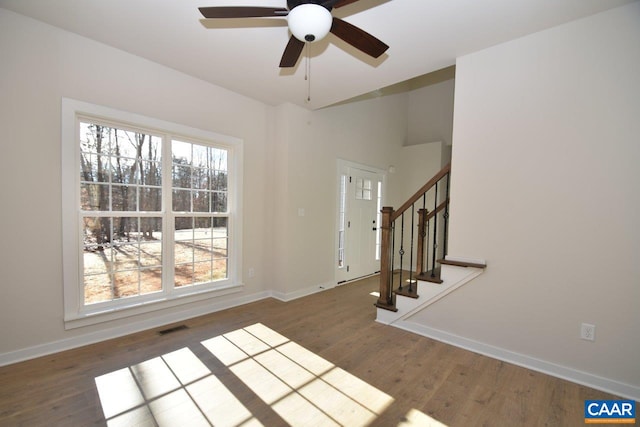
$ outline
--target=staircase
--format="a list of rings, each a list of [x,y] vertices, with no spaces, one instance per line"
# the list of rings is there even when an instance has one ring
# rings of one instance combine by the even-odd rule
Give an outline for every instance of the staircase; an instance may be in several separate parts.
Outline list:
[[[390,324],[407,318],[435,302],[479,275],[486,267],[484,260],[475,260],[454,258],[447,255],[449,216],[449,195],[451,168],[449,163],[431,179],[397,210],[387,206],[382,209],[381,234],[381,264],[379,297],[376,303],[378,322]]]
[[[441,263],[439,278],[440,283],[416,279],[414,285],[415,295],[407,296],[400,292],[394,291],[394,304],[393,309],[378,306],[376,321],[385,324],[392,324],[406,319],[442,298],[482,274],[486,265],[476,260],[472,262],[456,260],[440,260],[436,262]],[[393,276],[400,276],[397,271]]]

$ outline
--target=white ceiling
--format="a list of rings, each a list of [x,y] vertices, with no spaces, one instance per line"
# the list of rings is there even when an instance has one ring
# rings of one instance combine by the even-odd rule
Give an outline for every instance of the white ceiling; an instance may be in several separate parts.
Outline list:
[[[633,0],[363,0],[335,10],[333,14],[365,30],[388,44],[390,48],[381,58],[371,59],[330,34],[326,39],[310,45],[311,65],[311,102],[307,102],[307,83],[305,79],[305,58],[300,59],[295,69],[280,70],[278,65],[289,36],[285,20],[276,18],[253,20],[203,20],[197,8],[201,6],[263,6],[286,7],[286,0],[0,0],[0,6],[123,50],[272,105],[290,102],[311,109],[317,109],[395,84],[455,64],[455,58],[512,39],[627,3]]]

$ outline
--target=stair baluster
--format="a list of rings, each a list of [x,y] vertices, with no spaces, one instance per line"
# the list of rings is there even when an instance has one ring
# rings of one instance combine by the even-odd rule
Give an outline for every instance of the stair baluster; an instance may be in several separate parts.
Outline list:
[[[415,203],[411,205],[411,227],[410,246],[409,279],[409,287],[408,292],[412,294],[414,293],[413,284],[413,266],[414,232],[414,228],[415,208],[414,210]]]
[[[436,269],[435,264],[436,260],[437,242],[437,230],[438,232],[437,223],[437,218],[438,196],[438,182],[436,182],[435,185],[434,208],[435,215],[433,217],[433,241],[432,260],[431,279],[435,279],[436,275],[435,273]]]

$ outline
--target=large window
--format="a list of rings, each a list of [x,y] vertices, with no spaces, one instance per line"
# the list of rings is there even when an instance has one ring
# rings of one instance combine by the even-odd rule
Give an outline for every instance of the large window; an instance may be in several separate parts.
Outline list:
[[[65,319],[70,322],[109,315],[128,309],[141,311],[155,303],[168,304],[218,295],[239,286],[240,258],[236,250],[240,236],[239,213],[241,142],[236,139],[65,99],[63,106],[63,212],[65,286]]]

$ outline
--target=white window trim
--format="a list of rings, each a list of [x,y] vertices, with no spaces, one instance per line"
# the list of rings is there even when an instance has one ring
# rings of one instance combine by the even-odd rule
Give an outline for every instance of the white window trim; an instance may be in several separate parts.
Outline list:
[[[243,144],[241,139],[128,112],[62,97],[62,141],[61,145],[62,181],[62,236],[64,307],[65,330],[108,321],[167,308],[242,291],[242,256]],[[80,263],[81,234],[79,220],[79,181],[80,177],[79,164],[79,128],[78,121],[80,116],[152,130],[158,133],[195,140],[212,141],[230,150],[230,172],[228,186],[229,233],[231,237],[229,244],[229,262],[228,279],[213,286],[196,286],[142,298],[114,305],[101,311],[83,309]]]

